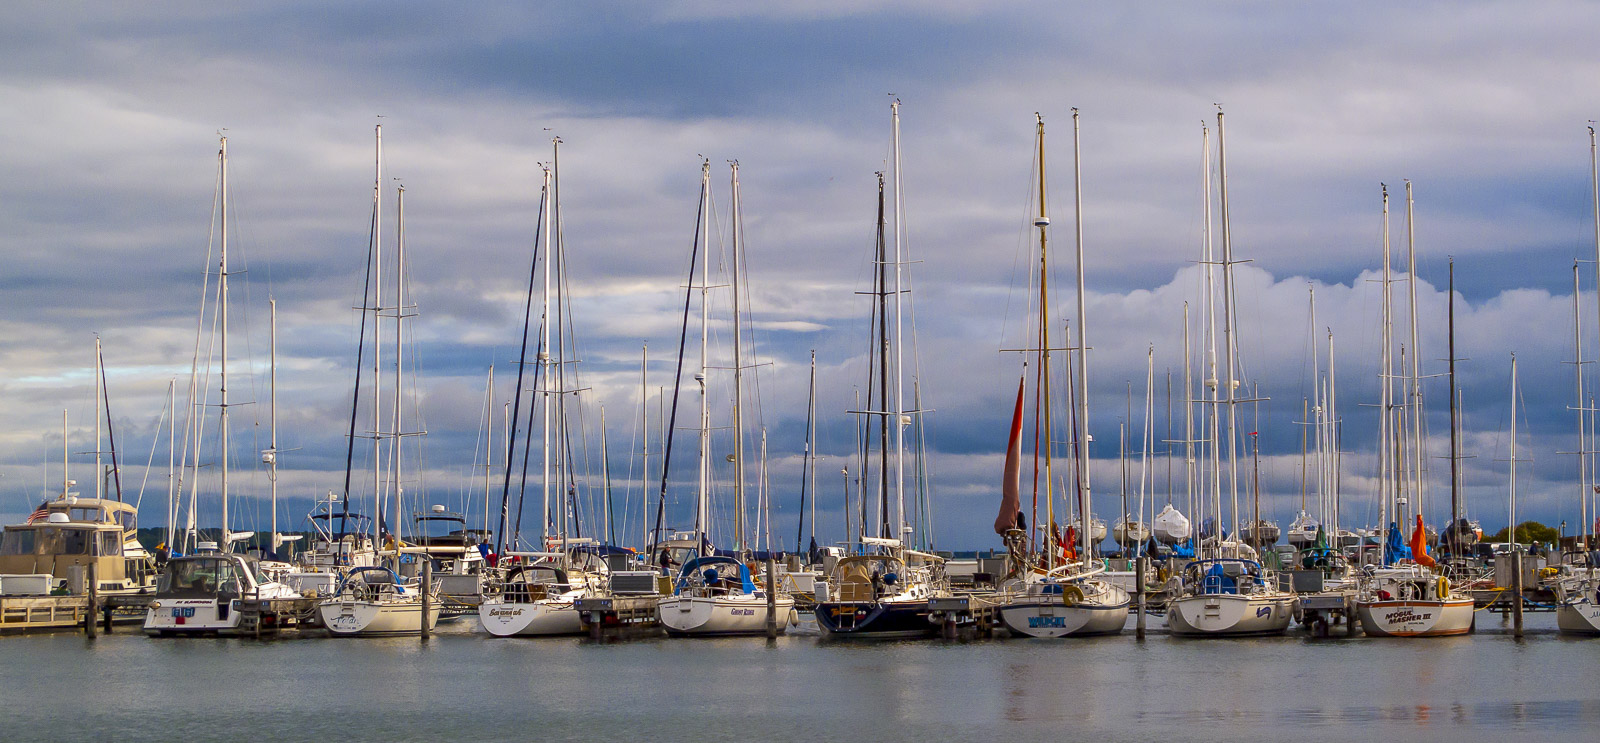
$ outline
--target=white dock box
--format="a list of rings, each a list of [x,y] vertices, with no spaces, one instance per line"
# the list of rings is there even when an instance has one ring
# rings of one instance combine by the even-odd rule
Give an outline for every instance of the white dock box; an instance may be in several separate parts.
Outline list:
[[[11,596],[44,596],[49,594],[54,582],[53,576],[49,574],[5,574],[0,576],[0,595]]]

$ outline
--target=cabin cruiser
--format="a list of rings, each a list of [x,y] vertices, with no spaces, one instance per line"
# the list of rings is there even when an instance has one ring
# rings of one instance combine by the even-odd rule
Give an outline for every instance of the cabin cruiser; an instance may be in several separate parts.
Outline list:
[[[1296,594],[1279,590],[1258,561],[1235,557],[1211,557],[1190,562],[1174,579],[1178,584],[1169,603],[1166,620],[1173,635],[1216,637],[1279,634],[1285,632],[1296,613]]]
[[[673,594],[660,600],[658,607],[660,620],[670,635],[743,635],[764,633],[769,616],[768,591],[773,591],[774,620],[780,633],[788,622],[795,602],[792,597],[769,586],[756,586],[747,565],[726,555],[693,558],[682,567],[674,584]]]
[[[97,592],[103,595],[149,593],[156,588],[158,570],[154,559],[137,540],[137,512],[134,505],[109,499],[83,498],[68,493],[43,504],[23,523],[6,526],[0,540],[0,574],[19,575],[49,575],[53,588],[65,585],[73,567],[84,567],[86,580],[88,566],[93,565]]]
[[[1448,578],[1423,565],[1411,563],[1401,563],[1391,567],[1365,566],[1362,571],[1362,578],[1357,598],[1357,612],[1364,630],[1368,635],[1405,637],[1466,635],[1473,630],[1475,616],[1473,599],[1456,591]]]
[[[298,599],[298,594],[285,585],[269,579],[262,572],[259,559],[248,555],[217,552],[214,543],[202,543],[200,554],[171,558],[165,563],[153,601],[149,603],[144,622],[144,631],[151,637],[193,635],[239,635],[278,630],[280,619],[273,611],[241,612],[241,600]]]
[[[842,558],[833,569],[831,585],[817,585],[818,599],[815,610],[819,628],[828,636],[878,638],[931,636],[940,629],[930,619],[929,599],[947,593],[943,571],[943,558],[932,554],[904,549],[896,538],[863,538],[866,546],[884,548],[885,554],[855,555]]]
[[[421,588],[414,582],[408,582],[388,567],[367,566],[350,569],[332,597],[317,603],[317,614],[323,625],[332,636],[420,635],[424,620],[430,630],[436,625],[441,607],[437,599],[431,602],[425,617]]]

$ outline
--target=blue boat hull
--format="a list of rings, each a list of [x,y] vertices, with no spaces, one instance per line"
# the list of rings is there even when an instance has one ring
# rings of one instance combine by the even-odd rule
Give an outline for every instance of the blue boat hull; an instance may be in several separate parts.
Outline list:
[[[900,602],[824,602],[817,605],[815,613],[819,627],[829,636],[872,638],[908,638],[929,637],[937,634],[939,627],[929,621],[930,610],[928,600]]]

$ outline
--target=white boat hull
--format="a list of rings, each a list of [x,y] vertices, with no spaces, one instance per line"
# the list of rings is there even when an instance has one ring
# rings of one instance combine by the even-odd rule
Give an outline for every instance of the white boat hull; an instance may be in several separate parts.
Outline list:
[[[766,596],[753,595],[711,597],[675,596],[664,598],[658,604],[659,620],[670,635],[748,635],[765,634],[768,611]],[[792,597],[780,595],[775,599],[777,627],[781,634],[789,622],[793,606]]]
[[[1002,606],[1000,610],[1001,619],[1009,631],[1017,635],[1038,638],[1052,638],[1114,634],[1121,632],[1125,625],[1129,612],[1130,600],[1124,591],[1108,586],[1113,596],[1097,601],[1093,599],[1069,603],[1057,598],[1045,601],[1043,597],[1019,597],[1017,601]]]
[[[1560,632],[1572,634],[1600,635],[1600,606],[1588,599],[1564,602],[1558,605],[1556,612],[1557,624]]]
[[[347,601],[334,600],[320,603],[317,608],[319,619],[332,636],[368,636],[413,635],[420,634],[424,617],[421,601]],[[426,621],[430,630],[436,625],[441,607],[435,602],[430,608]]]
[[[1464,635],[1472,631],[1474,619],[1474,605],[1472,599],[1451,599],[1441,601],[1397,600],[1358,602],[1357,611],[1363,630],[1369,635],[1395,637],[1422,637]]]
[[[1296,598],[1286,594],[1243,595],[1237,594],[1197,594],[1171,599],[1166,618],[1171,634],[1186,636],[1213,636],[1218,637],[1280,634],[1286,631],[1293,618]]]
[[[145,633],[152,636],[189,635],[232,635],[240,632],[243,614],[238,610],[237,601],[224,599],[164,599],[159,601],[159,607],[152,605],[147,611],[143,627]],[[221,616],[224,601],[229,605],[225,617]]]
[[[549,636],[581,634],[583,629],[580,615],[571,599],[546,599],[529,602],[506,602],[498,600],[485,601],[478,609],[479,622],[487,632],[496,637],[525,636]]]

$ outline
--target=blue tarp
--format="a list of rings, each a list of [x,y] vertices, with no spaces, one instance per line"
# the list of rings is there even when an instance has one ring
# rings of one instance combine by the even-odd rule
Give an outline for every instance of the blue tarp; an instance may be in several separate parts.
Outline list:
[[[681,593],[687,586],[687,578],[698,570],[707,582],[718,579],[725,579],[736,571],[741,589],[745,594],[754,594],[756,589],[748,569],[744,564],[730,557],[711,556],[692,559],[683,566],[679,574],[679,578],[675,586],[675,593]],[[724,575],[719,568],[730,571]]]
[[[1384,566],[1391,566],[1400,560],[1413,558],[1411,550],[1406,544],[1400,528],[1397,523],[1391,522],[1388,527],[1387,536],[1384,552]]]
[[[1170,547],[1172,557],[1185,558],[1192,558],[1196,555],[1193,545],[1193,540],[1185,540],[1184,542]]]

